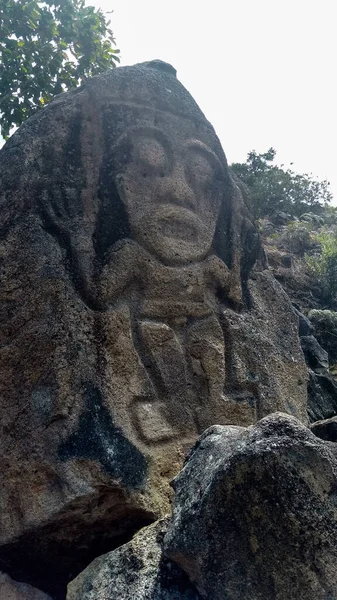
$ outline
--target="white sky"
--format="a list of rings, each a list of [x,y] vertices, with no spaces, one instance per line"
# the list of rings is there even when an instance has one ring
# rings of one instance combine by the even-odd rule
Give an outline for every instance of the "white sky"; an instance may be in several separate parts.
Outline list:
[[[331,0],[169,0],[87,0],[87,4],[94,4],[106,11],[112,10],[111,23],[124,65],[158,58],[171,63],[177,70],[179,79],[191,93],[215,128],[224,148],[229,162],[245,161],[247,153],[253,149],[262,153],[272,146],[277,150],[277,164],[294,162],[293,169],[303,173],[311,173],[329,181],[337,204],[337,154],[336,150],[337,130],[337,95],[336,72],[337,46],[337,0]]]

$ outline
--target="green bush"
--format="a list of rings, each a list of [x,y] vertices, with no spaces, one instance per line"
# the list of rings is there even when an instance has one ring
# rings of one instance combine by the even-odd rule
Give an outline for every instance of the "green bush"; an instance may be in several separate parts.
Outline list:
[[[332,302],[336,299],[337,291],[337,232],[327,230],[322,228],[321,232],[315,234],[314,238],[320,246],[320,252],[311,256],[305,255],[306,262],[311,272],[318,280],[322,284],[323,292],[328,302]]]
[[[255,216],[259,218],[272,215],[280,211],[288,214],[292,217],[299,217],[304,213],[309,212],[320,214],[332,199],[328,181],[319,181],[310,174],[298,174],[293,171],[274,164],[276,153],[272,147],[267,152],[258,154],[254,150],[248,154],[246,163],[233,163],[230,171],[241,180],[246,188],[249,201]]]

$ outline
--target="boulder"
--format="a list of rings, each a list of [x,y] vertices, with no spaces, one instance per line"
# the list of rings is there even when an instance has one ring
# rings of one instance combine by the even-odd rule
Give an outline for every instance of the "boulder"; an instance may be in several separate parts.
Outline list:
[[[294,225],[290,224],[282,233],[277,241],[277,245],[296,255],[303,257],[305,253],[306,253],[315,247],[316,243],[308,228],[303,225],[299,223],[295,223]]]
[[[318,437],[324,440],[333,442],[337,442],[337,415],[328,419],[314,422],[310,426],[311,431]]]
[[[294,217],[291,215],[282,211],[276,211],[276,212],[272,214],[270,218],[273,224],[277,225],[278,226],[283,226],[294,220]]]
[[[301,345],[307,364],[309,368],[315,371],[320,372],[325,370],[329,368],[329,361],[328,354],[322,347],[317,340],[313,335],[309,335],[305,336],[301,336]]]
[[[202,435],[189,456],[183,469],[172,485],[176,494],[173,509],[173,517],[164,540],[165,554],[186,572],[204,600],[335,600],[337,596],[337,452],[335,444],[320,440],[297,420],[284,414],[277,413],[266,417],[250,428],[213,426]]]
[[[261,253],[260,240],[238,186],[230,176],[225,156],[214,130],[169,65],[156,61],[117,69],[94,78],[73,92],[61,95],[21,126],[0,151],[0,270],[1,274],[0,357],[1,435],[0,442],[0,567],[13,577],[61,597],[68,582],[95,557],[131,539],[135,531],[169,511],[171,494],[169,480],[179,471],[186,451],[204,429],[214,423],[250,424],[274,410],[284,410],[306,422],[306,369],[297,334],[298,324],[286,295],[257,259]]]
[[[336,378],[327,371],[320,373],[316,373],[309,368],[308,397],[308,411],[309,421],[312,423],[321,420],[329,419],[330,418],[337,414],[337,383]]]
[[[304,315],[299,309],[298,307],[294,306],[294,303],[292,303],[294,308],[295,313],[298,317],[299,321],[299,335],[300,337],[304,336],[308,336],[312,335],[313,331],[313,326],[309,318]]]
[[[0,572],[0,600],[51,600],[50,596],[47,595],[41,591],[36,589],[29,585],[24,583],[17,582],[10,578],[7,574]]]
[[[303,221],[311,223],[318,228],[324,225],[324,219],[318,215],[314,214],[316,213],[308,212],[310,213],[305,213],[300,216],[298,220]]]
[[[97,558],[73,581],[68,586],[67,600],[202,600],[184,572],[176,565],[163,556],[162,549],[162,541],[167,529],[167,518],[140,531],[132,541],[112,552]]]
[[[317,338],[321,346],[328,352],[330,362],[333,366],[337,363],[337,312],[329,310],[311,310],[308,316],[313,325],[315,338]]]

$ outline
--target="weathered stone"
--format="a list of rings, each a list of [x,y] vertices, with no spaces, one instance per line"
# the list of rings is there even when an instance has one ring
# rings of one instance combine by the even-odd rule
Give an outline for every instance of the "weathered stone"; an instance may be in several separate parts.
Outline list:
[[[298,308],[294,306],[294,310],[296,315],[298,316],[299,322],[299,335],[300,337],[304,336],[308,336],[312,335],[313,331],[313,326],[311,322],[308,317],[305,316]]]
[[[24,583],[20,583],[13,580],[6,574],[0,572],[0,600],[51,600],[49,596],[33,587],[29,585]]]
[[[184,572],[176,565],[162,555],[162,541],[167,529],[167,520],[163,520],[142,530],[132,541],[116,550],[96,559],[73,581],[68,586],[67,600],[200,600],[200,596]]]
[[[308,365],[313,371],[321,372],[328,369],[329,365],[328,354],[320,345],[316,338],[312,334],[307,336],[301,336],[301,346],[304,353],[305,358]]]
[[[323,348],[328,352],[330,363],[333,365],[337,363],[337,312],[329,310],[310,310],[309,316],[314,328],[314,334]]]
[[[310,428],[313,433],[319,438],[324,440],[333,442],[337,442],[337,415],[329,419],[321,420],[322,421],[317,421],[311,424]]]
[[[294,226],[290,226],[284,230],[277,241],[277,245],[296,255],[302,256],[311,249],[315,247],[316,243],[312,238],[307,228],[299,223]]]
[[[204,433],[192,451],[181,473],[174,481],[175,497],[173,517],[164,541],[165,554],[184,569],[204,600],[336,600],[337,596],[337,453],[336,446],[318,439],[295,418],[279,413],[267,417],[251,428],[214,426]]]
[[[271,220],[275,225],[280,226],[286,225],[288,223],[292,221],[293,221],[293,217],[289,214],[282,211],[278,211],[271,215]]]
[[[305,213],[300,216],[300,221],[305,221],[313,224],[319,227],[323,225],[324,225],[324,219],[318,215],[314,213]]]
[[[315,373],[309,368],[308,397],[308,414],[310,422],[313,422],[330,418],[337,414],[337,383],[336,378],[327,371],[320,373]]]
[[[288,299],[268,273],[256,273],[252,282],[248,278],[260,251],[259,239],[243,201],[241,191],[229,175],[226,159],[214,131],[190,95],[177,80],[173,68],[158,62],[117,69],[92,79],[76,91],[62,95],[25,123],[0,152],[0,264],[1,278],[0,335],[1,459],[0,566],[12,576],[58,595],[64,593],[66,583],[98,555],[130,539],[135,530],[168,511],[170,503],[169,479],[177,473],[187,450],[204,428],[216,422],[249,424],[277,408],[306,420],[306,371],[297,335],[297,324]]]

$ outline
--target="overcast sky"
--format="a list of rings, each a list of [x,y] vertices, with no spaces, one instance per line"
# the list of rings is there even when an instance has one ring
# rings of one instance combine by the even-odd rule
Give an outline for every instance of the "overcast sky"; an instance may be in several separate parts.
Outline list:
[[[329,181],[337,204],[337,154],[336,150],[337,128],[337,94],[336,71],[337,45],[336,24],[337,0],[203,0],[94,0],[86,1],[108,11],[112,10],[111,23],[124,65],[158,58],[171,63],[177,69],[179,79],[192,94],[207,117],[212,122],[221,141],[229,162],[244,161],[248,152],[253,149],[262,153],[272,146],[277,150],[277,163],[294,163],[293,168],[298,172],[311,173]]]

